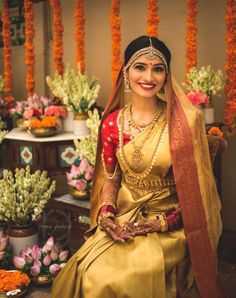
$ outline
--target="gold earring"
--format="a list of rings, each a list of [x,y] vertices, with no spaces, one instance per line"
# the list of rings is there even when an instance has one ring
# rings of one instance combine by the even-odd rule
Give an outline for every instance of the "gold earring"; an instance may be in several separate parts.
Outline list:
[[[125,92],[130,92],[131,91],[130,84],[130,83],[127,76],[126,72],[124,70],[123,74],[125,86]]]

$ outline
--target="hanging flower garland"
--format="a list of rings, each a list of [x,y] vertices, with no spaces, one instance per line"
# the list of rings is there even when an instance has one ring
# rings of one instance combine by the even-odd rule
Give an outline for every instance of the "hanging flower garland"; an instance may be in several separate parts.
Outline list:
[[[236,112],[236,74],[235,70],[236,68],[236,4],[235,0],[226,0],[226,18],[225,16],[226,24],[226,60],[225,69],[227,76],[227,80],[225,90],[227,100],[225,110],[225,115],[224,120],[226,125],[226,129],[227,135],[231,136],[235,134],[236,130],[235,122]]]
[[[159,9],[158,7],[157,0],[149,0],[147,1],[148,9],[147,27],[147,32],[148,36],[157,37],[158,35],[158,30],[159,18],[157,14]]]
[[[114,84],[120,67],[121,65],[121,34],[120,29],[121,23],[121,19],[119,15],[120,9],[120,0],[112,0],[111,3],[111,12],[110,23],[111,27],[112,43],[112,83]]]
[[[85,58],[84,41],[85,31],[84,27],[85,25],[84,6],[84,0],[75,0],[75,15],[74,13],[75,21],[75,32],[76,52],[76,63],[77,65],[80,64],[80,69],[83,74],[85,70]]]
[[[188,73],[189,69],[197,65],[197,33],[196,18],[198,11],[196,6],[198,1],[199,0],[186,0],[188,11],[186,25],[186,73]]]
[[[25,54],[26,74],[26,87],[28,96],[30,96],[34,93],[35,83],[35,71],[34,67],[35,61],[34,48],[33,39],[35,35],[34,25],[33,20],[33,2],[30,0],[24,0],[25,18]]]
[[[4,89],[6,93],[7,93],[11,92],[12,78],[11,58],[10,37],[10,27],[11,23],[10,20],[8,7],[7,2],[7,0],[3,0],[2,22],[3,23],[2,32],[4,48],[3,47],[4,65]]]
[[[64,71],[63,54],[63,33],[64,29],[62,24],[61,15],[61,5],[60,0],[50,0],[50,3],[54,10],[53,22],[54,24],[54,45],[53,49],[54,55],[54,60],[55,68],[58,73],[62,75]]]

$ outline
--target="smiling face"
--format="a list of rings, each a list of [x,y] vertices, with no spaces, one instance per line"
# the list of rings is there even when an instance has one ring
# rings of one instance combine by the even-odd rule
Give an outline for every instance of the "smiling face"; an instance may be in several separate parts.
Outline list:
[[[134,61],[130,67],[129,67],[127,75],[133,95],[144,98],[152,98],[156,97],[156,95],[160,90],[164,84],[166,77],[166,73],[165,66],[162,60],[158,57],[156,57],[152,60],[148,59],[147,55],[142,55]]]

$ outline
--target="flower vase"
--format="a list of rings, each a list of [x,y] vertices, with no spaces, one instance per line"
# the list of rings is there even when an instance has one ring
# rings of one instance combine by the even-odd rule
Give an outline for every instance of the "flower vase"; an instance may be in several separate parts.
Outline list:
[[[88,200],[89,198],[89,192],[86,190],[78,190],[74,188],[70,187],[69,186],[69,191],[71,195],[72,195],[74,199],[81,200]]]
[[[80,114],[74,114],[74,118],[73,123],[74,121],[74,127],[73,131],[75,135],[80,136],[86,136],[90,134],[90,130],[87,126],[86,122],[88,118],[88,114],[86,113],[82,113]]]
[[[211,98],[209,98],[209,104],[207,106],[203,107],[202,111],[204,115],[206,125],[207,124],[215,123],[214,122],[214,108],[213,103]]]
[[[69,111],[67,108],[67,114],[66,118],[63,119],[63,131],[66,132],[73,132],[73,121],[74,115],[72,111]]]
[[[32,280],[36,285],[41,286],[48,286],[52,284],[53,280],[54,279],[52,275],[48,274],[39,274],[39,275],[32,278]]]
[[[23,250],[28,246],[32,247],[33,245],[38,244],[38,229],[36,225],[32,223],[33,224],[25,225],[8,225],[6,233],[9,238],[9,242],[12,247],[12,256],[16,256],[20,254],[21,250]]]

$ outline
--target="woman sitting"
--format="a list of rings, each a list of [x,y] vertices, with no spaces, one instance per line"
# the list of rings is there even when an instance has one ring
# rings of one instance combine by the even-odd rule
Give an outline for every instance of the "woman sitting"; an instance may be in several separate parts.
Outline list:
[[[216,249],[221,231],[220,206],[212,171],[203,117],[202,113],[195,108],[176,84],[172,84],[170,64],[171,55],[166,45],[156,37],[141,36],[129,44],[124,55],[124,63],[118,76],[116,85],[105,109],[101,125],[91,203],[92,235],[81,248],[70,260],[54,281],[51,298],[68,298],[72,297],[101,298],[124,297],[137,298],[159,298],[194,297],[211,298],[224,297],[217,279]],[[128,97],[130,102],[124,105]]]

